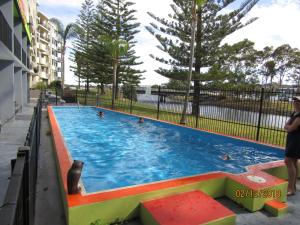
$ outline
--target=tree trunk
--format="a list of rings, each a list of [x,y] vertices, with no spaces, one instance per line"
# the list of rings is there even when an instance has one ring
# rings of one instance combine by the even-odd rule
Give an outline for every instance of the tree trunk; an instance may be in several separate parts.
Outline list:
[[[115,109],[115,105],[116,89],[116,83],[117,69],[118,63],[116,59],[114,60],[113,71],[113,82],[112,97],[112,109]]]
[[[200,82],[195,76],[194,81],[194,90],[192,106],[192,115],[193,115],[197,116],[199,111],[200,91]],[[196,51],[201,53],[202,33],[202,10],[203,9],[199,8],[197,13],[197,17],[198,21],[197,22],[197,26],[196,41],[197,45],[196,47]],[[201,70],[202,58],[202,54],[195,59],[195,72],[200,74]]]
[[[89,94],[90,89],[89,88],[90,82],[89,78],[87,78],[86,89]]]
[[[101,95],[104,95],[105,93],[104,84],[102,83],[100,83]]]
[[[189,74],[187,82],[187,87],[185,97],[184,105],[182,113],[182,118],[181,116],[180,124],[186,124],[186,115],[188,104],[189,94],[190,90],[190,86],[192,77],[193,69],[194,54],[195,48],[195,37],[197,22],[196,7],[196,3],[197,2],[193,1],[192,16],[192,25],[191,40],[190,49],[191,47],[190,53],[189,72]]]

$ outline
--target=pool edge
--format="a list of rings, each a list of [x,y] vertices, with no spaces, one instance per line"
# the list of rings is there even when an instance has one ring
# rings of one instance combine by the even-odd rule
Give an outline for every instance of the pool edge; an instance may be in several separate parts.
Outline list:
[[[68,151],[54,113],[51,106],[48,106],[48,113],[54,142],[57,161],[57,167],[59,174],[61,188],[66,214],[68,219],[71,220],[71,225],[76,224],[72,218],[80,207],[83,211],[83,206],[91,205],[103,202],[114,202],[122,198],[129,199],[142,194],[161,191],[184,188],[187,186],[200,183],[204,181],[213,180],[217,180],[217,182],[226,183],[234,177],[238,184],[239,180],[238,176],[260,173],[265,170],[269,169],[268,165],[262,168],[262,164],[259,164],[246,167],[247,172],[238,175],[221,172],[215,172],[176,179],[160,181],[148,184],[143,184],[132,187],[126,187],[116,190],[110,190],[83,195],[82,194],[72,195],[67,195],[67,174],[68,170],[71,166],[71,162]],[[167,122],[146,117],[145,118],[160,122],[169,123]],[[204,130],[182,126],[184,127],[200,131]],[[208,131],[204,131],[215,134],[224,136],[224,135]],[[280,185],[285,186],[285,181],[281,181]],[[276,163],[272,163],[272,168],[276,168]],[[282,161],[278,162],[282,167]],[[122,114],[124,112],[115,111]],[[168,123],[170,124],[177,125],[178,124]],[[275,147],[273,146],[266,145],[270,147]],[[248,141],[244,139],[239,140]],[[253,143],[262,144],[257,142]],[[234,186],[236,184],[230,184]],[[225,189],[223,195],[225,195]],[[123,114],[132,115],[125,113]]]

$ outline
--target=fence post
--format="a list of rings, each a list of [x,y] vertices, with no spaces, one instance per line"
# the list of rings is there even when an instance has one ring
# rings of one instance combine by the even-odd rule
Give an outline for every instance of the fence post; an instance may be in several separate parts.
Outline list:
[[[263,106],[264,94],[264,88],[261,89],[260,102],[259,114],[257,128],[256,141],[259,141],[260,130],[261,124],[262,108]]]
[[[56,105],[57,107],[57,96],[58,98],[57,94],[58,96],[57,87],[55,87],[55,92],[56,100],[55,98]]]
[[[85,99],[84,104],[87,105],[87,85],[85,85]]]
[[[130,114],[132,114],[133,98],[133,85],[131,85],[131,89],[130,100]]]
[[[196,106],[197,104],[196,108],[197,106],[196,113],[196,122],[195,127],[198,128],[199,122],[199,113],[200,99],[200,93],[197,93],[198,97],[199,95],[197,102]]]
[[[99,104],[99,97],[100,91],[100,87],[101,86],[97,85],[97,89],[96,100],[96,105],[98,108]]]
[[[78,89],[76,87],[75,94],[76,103],[78,103]]]
[[[161,86],[158,87],[158,92],[157,107],[157,119],[159,119],[160,107],[160,100]]]
[[[24,209],[23,220],[25,225],[29,225],[30,223],[30,214],[31,216],[30,209],[30,203],[29,201],[31,200],[30,195],[30,168],[29,161],[30,147],[26,146],[20,146],[18,150],[17,157],[25,157],[25,162],[23,176],[23,182],[22,180],[23,186],[23,211]]]

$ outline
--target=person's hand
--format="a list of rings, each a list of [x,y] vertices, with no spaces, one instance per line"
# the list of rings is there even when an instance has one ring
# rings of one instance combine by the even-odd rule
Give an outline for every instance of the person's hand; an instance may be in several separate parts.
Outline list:
[[[285,124],[284,129],[285,130],[288,132],[292,132],[298,129],[300,125],[300,118],[298,117],[290,124],[289,125],[289,121]]]

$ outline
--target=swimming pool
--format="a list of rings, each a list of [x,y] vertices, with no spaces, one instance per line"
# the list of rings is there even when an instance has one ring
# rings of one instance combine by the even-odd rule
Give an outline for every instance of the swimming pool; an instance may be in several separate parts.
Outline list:
[[[284,154],[282,150],[267,146],[188,128],[146,119],[144,124],[137,123],[138,118],[133,116],[101,109],[105,114],[105,118],[101,119],[97,116],[98,108],[88,107],[52,107],[68,149],[73,159],[81,160],[85,162],[82,179],[87,192],[93,192],[152,182],[157,181],[194,175],[215,171],[222,171],[234,173],[245,172],[245,166],[282,159]],[[230,160],[222,160],[225,154],[230,156]]]

